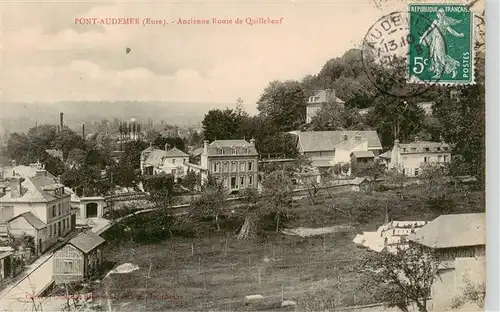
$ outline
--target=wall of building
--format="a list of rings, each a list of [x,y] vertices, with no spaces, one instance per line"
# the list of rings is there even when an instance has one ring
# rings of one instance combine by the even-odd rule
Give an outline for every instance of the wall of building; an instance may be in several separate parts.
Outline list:
[[[226,187],[232,190],[242,189],[248,187],[256,187],[258,179],[258,157],[254,156],[253,157],[231,156],[218,156],[209,159],[208,163],[209,165],[209,172],[215,179],[220,181]],[[231,182],[232,178],[235,183],[235,187],[231,187]],[[251,163],[251,170],[249,170],[249,163]]]
[[[315,104],[307,104],[306,111],[306,123],[310,123],[311,122],[313,117],[316,116],[317,112],[321,109],[322,105],[322,103],[319,103]]]
[[[58,199],[47,204],[47,241],[49,245],[51,245],[57,242],[59,237],[65,236],[72,231],[71,224],[71,216],[72,214],[70,196],[66,196],[66,197]]]
[[[42,221],[47,224],[47,204],[45,203],[24,203],[18,202],[20,203],[7,203],[4,205],[12,205],[13,207],[13,211],[14,217],[23,213],[27,212],[31,212]]]
[[[303,155],[307,157],[330,157],[333,159],[335,156],[335,151],[333,150],[329,151],[322,151],[308,152],[304,152]]]
[[[405,175],[410,176],[419,176],[422,172],[422,166],[426,163],[438,163],[438,159],[440,163],[449,163],[451,160],[451,153],[425,153],[407,154],[397,155],[397,153],[393,153],[391,159],[391,168],[401,168],[398,170],[404,170]],[[441,158],[437,157],[441,155]]]
[[[54,253],[53,262],[53,275],[55,283],[61,283],[80,280],[84,278],[84,257],[83,253],[73,246],[68,244],[62,248]]]

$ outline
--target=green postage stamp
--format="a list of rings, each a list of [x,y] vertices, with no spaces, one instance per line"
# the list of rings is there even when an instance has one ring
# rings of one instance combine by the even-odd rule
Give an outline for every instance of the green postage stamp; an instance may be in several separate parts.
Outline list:
[[[409,24],[408,83],[469,84],[474,83],[474,65],[473,14],[466,5],[450,4],[409,4]]]

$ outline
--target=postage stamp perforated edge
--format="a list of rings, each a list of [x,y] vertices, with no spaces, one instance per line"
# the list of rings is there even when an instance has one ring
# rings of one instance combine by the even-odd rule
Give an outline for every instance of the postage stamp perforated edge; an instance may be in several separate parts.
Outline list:
[[[470,11],[469,29],[470,51],[471,59],[470,66],[471,78],[467,81],[461,81],[446,79],[440,79],[437,81],[432,81],[433,86],[434,85],[450,86],[457,85],[473,85],[476,83],[475,78],[475,71],[476,55],[474,46],[475,46],[474,26],[475,20],[475,13]],[[408,21],[408,25],[409,33],[411,33],[410,15],[411,13],[410,6],[421,6],[425,5],[430,6],[434,5],[438,6],[455,5],[461,5],[466,6],[466,3],[413,3],[409,2],[407,7],[408,9],[407,15]],[[411,75],[410,64],[410,52],[411,46],[409,43],[408,48],[407,59],[407,63],[408,67],[406,75],[406,82],[409,84],[428,84],[431,82],[429,81],[414,79],[412,78],[416,76]]]

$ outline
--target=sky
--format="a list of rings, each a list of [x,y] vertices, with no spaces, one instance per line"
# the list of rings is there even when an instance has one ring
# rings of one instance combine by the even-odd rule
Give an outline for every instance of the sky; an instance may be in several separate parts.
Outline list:
[[[253,106],[271,80],[302,79],[305,75],[318,73],[326,61],[333,57],[338,57],[351,48],[358,47],[369,28],[383,15],[405,7],[406,1],[393,0],[379,6],[375,3],[385,0],[275,1],[193,1],[171,2],[163,1],[135,2],[63,1],[42,3],[5,0],[3,4],[1,63],[2,100],[28,102],[85,101],[118,101],[122,100],[232,103],[241,96],[246,106]],[[260,18],[283,19],[282,24],[272,25],[176,25],[176,19],[244,19],[248,17],[255,19]],[[89,25],[75,24],[75,17],[94,18],[138,18],[167,19],[169,25]],[[130,53],[125,53],[128,46]]]

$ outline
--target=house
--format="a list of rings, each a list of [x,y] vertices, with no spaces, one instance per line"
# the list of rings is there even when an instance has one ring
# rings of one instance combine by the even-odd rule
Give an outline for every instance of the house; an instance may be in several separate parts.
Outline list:
[[[325,89],[327,90],[322,90],[318,92],[314,95],[309,97],[308,101],[306,104],[306,123],[311,123],[312,119],[322,107],[325,103],[335,103],[342,107],[344,107],[345,102],[337,97],[335,94],[335,90],[329,89]]]
[[[456,297],[461,295],[462,290],[468,280],[472,283],[477,285],[485,282],[484,263],[486,239],[485,220],[485,213],[471,213],[463,214],[441,215],[414,234],[408,238],[411,248],[420,248],[426,251],[435,253],[440,261],[438,276],[432,288],[433,308],[437,311],[444,311],[449,308]]]
[[[172,174],[176,181],[180,178],[184,178],[188,171],[188,170],[192,170],[198,173],[202,171],[202,168],[198,165],[189,163],[189,155],[175,147],[171,148],[169,144],[167,143],[164,150],[156,149],[152,145],[143,151],[141,153],[140,167],[142,174],[151,174],[149,175],[164,173]]]
[[[47,176],[45,170],[39,170],[37,176],[23,178],[17,177],[10,178],[9,186],[0,192],[3,196],[0,199],[0,222],[5,226],[1,228],[7,233],[0,233],[2,235],[7,235],[17,239],[24,235],[28,235],[34,239],[34,246],[37,254],[39,255],[56,243],[59,237],[63,237],[72,231],[75,227],[75,212],[71,208],[71,195],[65,191],[64,185],[55,182],[54,179]]]
[[[103,238],[89,230],[71,239],[70,241],[55,252],[53,258],[53,278],[56,284],[89,279],[99,272],[102,262],[102,255],[105,242]]]
[[[199,165],[201,162],[201,156],[203,153],[203,147],[195,149],[190,153],[192,161],[192,162]]]
[[[353,241],[356,245],[370,249],[377,252],[387,251],[388,252],[395,253],[398,247],[401,248],[408,248],[407,238],[415,233],[425,226],[429,222],[425,221],[392,221],[386,223],[378,228],[376,232],[363,232],[363,234],[357,234]]]
[[[0,282],[12,276],[13,268],[13,253],[14,252],[5,250],[0,250]]]
[[[297,147],[300,154],[312,160],[312,166],[320,168],[327,168],[332,167],[337,164],[350,164],[352,153],[356,151],[370,152],[375,156],[379,154],[382,150],[380,140],[376,131],[309,131],[305,132],[298,132],[298,136]]]
[[[251,138],[250,142],[243,140],[216,140],[211,143],[204,141],[203,152],[201,156],[201,167],[206,169],[202,174],[202,183],[206,183],[209,173],[217,181],[221,183],[230,191],[236,191],[248,187],[257,187],[258,183],[258,161],[259,155],[255,147],[255,140]]]
[[[390,159],[385,158],[388,164],[389,169],[394,169],[401,172],[405,175],[410,177],[419,175],[426,164],[443,164],[451,162],[451,150],[449,145],[444,142],[439,142],[421,141],[417,138],[415,138],[414,142],[404,144],[399,142],[399,140],[395,140],[393,148],[390,153]]]

